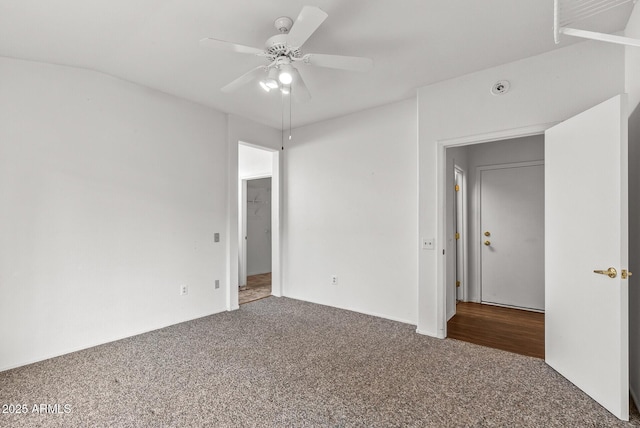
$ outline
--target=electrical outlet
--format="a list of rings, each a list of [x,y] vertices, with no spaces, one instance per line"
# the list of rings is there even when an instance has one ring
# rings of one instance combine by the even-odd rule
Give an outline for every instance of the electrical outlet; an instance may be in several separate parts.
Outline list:
[[[180,295],[183,296],[188,294],[188,286],[186,285],[181,285],[180,288]]]
[[[422,249],[433,250],[435,247],[435,239],[433,238],[422,238]]]
[[[330,280],[331,285],[338,285],[338,279],[337,275],[331,275]]]
[[[217,278],[215,281],[215,289],[219,289],[220,287],[220,282]]]

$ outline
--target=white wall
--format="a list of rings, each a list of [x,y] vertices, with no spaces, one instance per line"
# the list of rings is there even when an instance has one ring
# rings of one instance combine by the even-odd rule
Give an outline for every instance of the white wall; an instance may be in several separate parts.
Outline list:
[[[438,207],[438,191],[442,179],[438,174],[439,144],[458,139],[475,138],[482,140],[483,136],[514,133],[516,128],[536,127],[568,118],[598,103],[624,91],[624,49],[610,44],[586,42],[574,45],[551,52],[428,86],[418,89],[419,160],[419,235],[425,237],[444,236],[444,218]],[[419,254],[418,302],[419,306],[418,332],[443,338],[445,327],[444,322],[445,310],[443,288],[439,286],[444,276],[443,242],[436,242],[438,251],[421,250]],[[511,92],[501,96],[490,95],[490,86],[501,78],[511,81]]]
[[[255,203],[247,203],[247,275],[253,275],[267,273],[272,271],[271,242],[271,178],[261,178],[247,181],[247,201],[255,201]]]
[[[416,101],[412,99],[296,129],[293,140],[285,150],[285,261],[284,265],[285,295],[295,298],[371,314],[415,324],[417,319],[416,292],[417,220]],[[338,275],[338,286],[329,285],[332,274]]]
[[[625,53],[626,91],[629,95],[629,217],[629,257],[630,263],[629,270],[633,272],[640,272],[640,171],[638,167],[640,163],[640,48],[634,47],[627,47]],[[630,305],[629,309],[630,331],[630,386],[635,403],[640,406],[640,274],[630,277],[629,288]],[[628,23],[625,33],[626,36],[640,39],[640,7],[636,5]]]
[[[240,179],[269,176],[272,174],[272,153],[268,151],[245,145],[240,144],[238,150],[239,164],[238,174]]]
[[[95,72],[73,68],[0,58],[0,263],[0,371],[9,368],[225,310],[224,288],[214,290],[214,279],[224,280],[226,266],[225,235],[221,243],[213,244],[213,233],[225,231],[227,188],[226,117],[219,112]],[[188,296],[178,295],[181,283],[190,286]]]

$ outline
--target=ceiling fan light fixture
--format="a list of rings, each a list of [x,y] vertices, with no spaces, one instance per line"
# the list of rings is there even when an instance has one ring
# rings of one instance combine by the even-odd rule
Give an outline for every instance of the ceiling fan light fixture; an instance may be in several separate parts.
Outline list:
[[[265,85],[271,89],[277,89],[279,85],[278,86],[278,82],[274,79],[269,78],[265,81]]]
[[[279,86],[277,79],[278,77],[278,70],[274,68],[270,68],[267,79],[264,81],[266,86],[270,88],[271,89],[277,89]]]
[[[280,67],[280,72],[278,76],[279,81],[284,85],[289,85],[292,83],[293,79],[293,68],[291,65],[287,64],[282,64]]]
[[[281,88],[281,92],[285,95],[289,95],[291,91],[291,89],[289,85],[283,85]]]
[[[257,67],[245,73],[221,88],[223,93],[230,93],[249,83],[253,83],[260,78],[259,85],[267,92],[278,90],[282,91],[282,86],[288,86],[284,91],[288,90],[300,102],[308,101],[311,96],[295,64],[301,62],[308,65],[351,71],[365,72],[371,69],[373,62],[370,58],[337,55],[308,53],[304,54],[301,49],[329,15],[317,6],[303,6],[295,22],[286,16],[282,16],[276,19],[274,24],[279,33],[268,38],[263,49],[209,37],[200,40],[201,45],[223,51],[259,56],[266,60],[265,64]],[[627,2],[631,0],[614,0],[620,2]],[[290,86],[295,83],[296,91]]]
[[[260,80],[259,83],[260,87],[267,92],[269,92],[272,88],[268,86],[266,82],[264,80]]]

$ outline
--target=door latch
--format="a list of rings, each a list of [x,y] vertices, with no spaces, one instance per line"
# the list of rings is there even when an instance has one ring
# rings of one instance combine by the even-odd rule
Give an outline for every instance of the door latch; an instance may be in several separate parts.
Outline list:
[[[606,270],[594,270],[593,272],[595,273],[609,276],[611,278],[615,278],[617,275],[617,271],[615,268],[611,267]]]

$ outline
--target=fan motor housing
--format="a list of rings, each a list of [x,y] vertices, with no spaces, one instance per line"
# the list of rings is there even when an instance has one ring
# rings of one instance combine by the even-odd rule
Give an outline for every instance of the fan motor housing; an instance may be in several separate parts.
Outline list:
[[[286,55],[292,58],[300,58],[302,55],[300,49],[292,49],[287,45],[286,41],[287,39],[286,34],[279,34],[271,37],[266,41],[265,45],[265,49],[270,56],[277,57]]]

